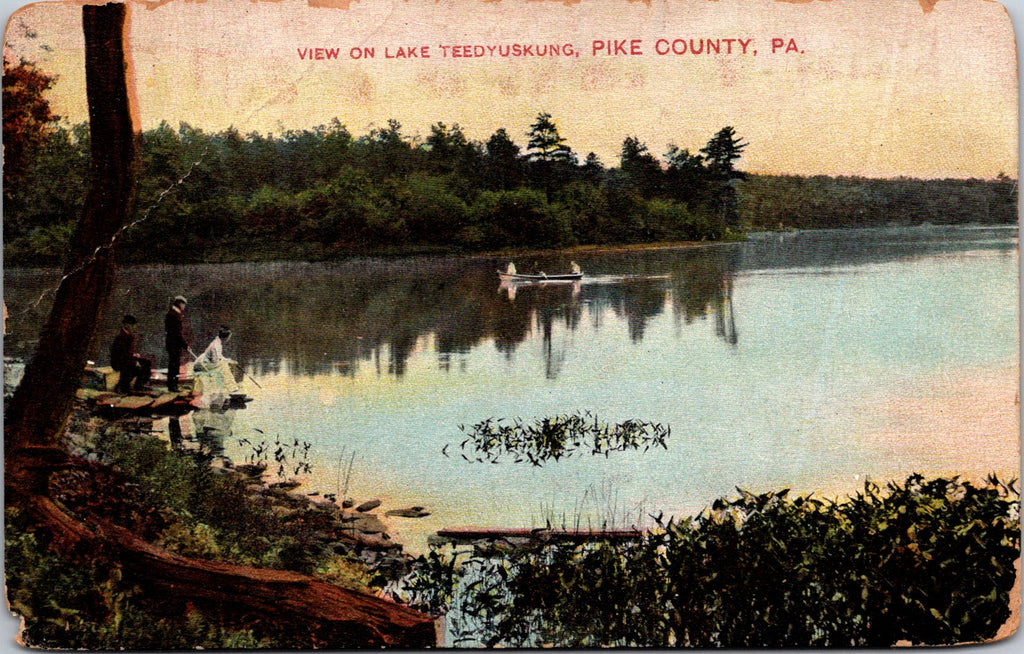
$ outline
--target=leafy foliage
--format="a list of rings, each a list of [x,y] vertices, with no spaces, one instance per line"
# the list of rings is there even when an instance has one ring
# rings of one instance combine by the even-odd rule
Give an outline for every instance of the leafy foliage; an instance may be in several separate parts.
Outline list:
[[[924,180],[903,178],[888,180],[853,177],[750,175],[738,189],[738,208],[742,223],[756,229],[796,228],[801,229],[866,227],[891,225],[982,223],[1013,224],[1017,221],[1017,181],[1002,175],[993,180],[968,179]]]
[[[536,541],[518,548],[500,542],[470,547],[438,546],[422,559],[400,594],[413,605],[446,614],[455,643],[492,646],[757,647],[892,646],[903,640],[924,646],[990,640],[1009,616],[1009,595],[1015,579],[1014,562],[1020,555],[1019,490],[992,477],[980,487],[957,478],[927,480],[915,474],[903,484],[865,485],[863,492],[838,503],[809,496],[791,498],[787,490],[757,495],[742,491],[737,498],[717,500],[697,517],[666,521],[637,541]]]
[[[490,418],[469,427],[460,424],[459,430],[468,435],[460,445],[462,459],[469,461],[498,463],[505,458],[512,458],[514,463],[528,461],[536,467],[548,461],[570,456],[581,450],[587,450],[590,454],[607,456],[612,452],[643,448],[644,452],[653,447],[667,448],[666,441],[671,432],[670,426],[636,420],[629,420],[612,425],[602,422],[590,412],[569,414],[527,422],[519,418],[508,421]]]
[[[74,446],[90,460],[74,459],[74,465],[51,476],[50,493],[67,511],[87,522],[99,519],[118,525],[167,550],[189,557],[301,572],[332,583],[366,592],[375,581],[366,565],[357,558],[334,553],[318,539],[316,518],[288,520],[249,492],[241,476],[218,474],[211,466],[208,452],[175,450],[158,438],[110,425],[94,434],[77,436]],[[34,531],[34,522],[16,509],[6,512],[6,566],[8,598],[14,611],[26,618],[25,642],[34,647],[100,650],[267,648],[280,649],[308,645],[308,634],[296,633],[285,624],[268,624],[258,616],[231,613],[228,607],[199,607],[170,593],[153,593],[150,588],[136,586],[104,552],[57,554],[44,532]]]
[[[114,562],[98,559],[72,560],[54,552],[41,534],[29,530],[30,522],[18,510],[6,510],[5,564],[8,600],[12,611],[26,618],[23,636],[26,644],[36,648],[86,649],[96,651],[122,649],[207,649],[272,647],[276,641],[257,636],[244,625],[210,619],[170,598],[150,598],[123,578],[120,567]]]
[[[621,168],[605,169],[592,153],[581,165],[550,114],[540,113],[530,128],[525,152],[501,128],[483,143],[470,140],[458,124],[435,123],[426,137],[407,136],[394,119],[356,138],[339,122],[277,135],[244,134],[233,128],[210,134],[183,122],[176,129],[165,122],[142,134],[142,171],[134,220],[121,255],[132,261],[180,262],[270,258],[322,259],[369,252],[452,251],[511,248],[551,248],[590,243],[635,243],[655,240],[718,239],[726,235],[718,194],[733,193],[700,158],[693,159],[683,176],[653,157],[636,136],[625,139]],[[10,261],[34,264],[57,263],[65,250],[67,228],[79,213],[88,174],[88,127],[37,132],[39,142],[20,182],[7,187],[9,203],[5,208],[5,255]]]
[[[56,77],[47,75],[30,62],[22,60],[16,63],[11,61],[5,52],[3,59],[2,105],[3,109],[4,186],[8,189],[10,183],[20,179],[33,151],[45,142],[59,116],[55,115],[43,94],[56,83]]]
[[[618,167],[605,167],[592,152],[581,163],[551,114],[542,111],[523,134],[529,140],[522,150],[502,127],[482,143],[469,139],[460,124],[435,123],[424,138],[405,134],[395,119],[355,137],[337,118],[324,125],[277,134],[243,133],[232,127],[212,134],[182,122],[176,129],[165,122],[143,134],[137,207],[121,256],[131,261],[182,262],[275,259],[321,259],[368,253],[465,251],[732,238],[744,228],[760,229],[870,226],[891,223],[1015,222],[1017,182],[1003,175],[995,180],[907,180],[747,175],[736,168],[747,145],[731,126],[724,127],[694,151],[671,143],[660,160],[636,134],[624,137]],[[60,263],[88,186],[89,126],[57,126],[44,94],[55,80],[29,63],[4,61],[4,216],[5,256],[10,263],[33,265]]]

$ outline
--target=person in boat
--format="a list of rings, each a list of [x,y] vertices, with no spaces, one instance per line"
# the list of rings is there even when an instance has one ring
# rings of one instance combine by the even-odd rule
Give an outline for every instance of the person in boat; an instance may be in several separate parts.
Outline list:
[[[138,335],[137,320],[132,314],[126,314],[122,321],[122,325],[118,333],[114,338],[110,350],[110,363],[112,368],[119,373],[119,378],[114,390],[122,394],[129,394],[132,390],[143,391],[150,380],[153,361],[137,352]]]
[[[194,377],[195,381],[194,392],[201,394],[203,404],[208,405],[224,400],[230,393],[235,392],[238,388],[232,368],[234,361],[224,356],[223,351],[223,346],[231,337],[231,330],[223,325],[219,330],[217,335],[203,352],[197,357],[193,364]]]
[[[573,261],[571,263],[571,274],[580,274],[582,271],[580,267],[577,262]]]
[[[506,274],[511,275],[515,275],[517,274],[517,270],[514,264],[515,263],[509,262],[506,269]]]
[[[165,330],[165,346],[168,362],[167,371],[167,387],[170,392],[178,392],[182,355],[189,350],[189,342],[185,311],[187,304],[187,299],[179,295],[174,298],[165,316],[164,322]]]

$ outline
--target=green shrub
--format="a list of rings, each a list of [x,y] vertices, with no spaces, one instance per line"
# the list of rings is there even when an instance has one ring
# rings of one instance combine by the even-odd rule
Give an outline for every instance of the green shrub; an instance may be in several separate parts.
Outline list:
[[[51,551],[45,538],[32,531],[25,517],[18,510],[8,509],[5,513],[5,567],[8,599],[12,612],[25,618],[24,642],[33,648],[107,650],[190,649],[201,648],[214,649],[272,647],[274,642],[257,638],[252,631],[219,623],[193,611],[181,618],[183,608],[175,598],[147,595],[123,579],[120,567],[103,558],[71,559]]]
[[[422,558],[400,593],[406,600],[434,612],[446,612],[454,644],[525,646],[731,647],[892,646],[901,641],[933,645],[990,640],[1009,616],[1008,602],[1020,549],[1019,490],[992,477],[981,487],[957,478],[926,480],[915,474],[904,484],[889,483],[884,490],[869,482],[862,493],[839,503],[807,496],[791,498],[787,491],[719,500],[696,517],[664,523],[636,542],[538,542],[522,547],[438,548]]]
[[[108,464],[121,472],[139,495],[140,502],[171,516],[174,523],[163,530],[160,537],[164,546],[183,555],[224,560],[241,564],[292,570],[310,575],[329,555],[307,538],[308,534],[292,524],[285,524],[271,510],[252,503],[242,478],[215,473],[209,464],[210,457],[201,452],[186,453],[171,448],[168,443],[153,436],[108,430],[97,441],[94,447]]]

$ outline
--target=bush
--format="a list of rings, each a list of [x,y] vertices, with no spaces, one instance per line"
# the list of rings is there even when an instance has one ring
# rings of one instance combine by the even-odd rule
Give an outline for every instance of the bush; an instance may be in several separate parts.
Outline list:
[[[1009,595],[1015,579],[1014,563],[1020,553],[1019,490],[992,477],[981,487],[957,478],[926,480],[915,474],[904,484],[866,485],[863,492],[840,503],[807,496],[790,498],[787,491],[719,500],[696,517],[667,522],[635,542],[536,542],[524,547],[438,548],[422,559],[402,590],[405,599],[435,612],[446,612],[456,643],[493,646],[752,647],[892,646],[903,640],[924,646],[990,640],[1009,616]]]
[[[258,639],[252,631],[209,619],[194,611],[188,611],[173,598],[160,596],[148,597],[122,578],[121,569],[114,563],[99,558],[73,560],[52,552],[44,538],[29,530],[29,524],[19,510],[6,510],[5,566],[8,600],[12,611],[25,618],[24,642],[33,648],[106,650],[257,648],[274,646],[272,642]]]
[[[189,556],[223,560],[241,564],[292,570],[309,574],[331,557],[315,544],[304,540],[306,534],[285,523],[268,509],[255,505],[249,498],[244,482],[239,477],[215,474],[209,464],[209,457],[200,452],[188,454],[171,449],[167,443],[155,437],[109,430],[99,439],[95,447],[112,467],[120,471],[138,495],[140,503],[159,510],[174,522],[160,532],[161,543],[167,548]]]
[[[250,497],[240,477],[215,473],[210,467],[210,453],[202,451],[176,451],[155,436],[126,432],[115,426],[76,439],[76,447],[87,450],[96,461],[77,460],[74,467],[51,475],[50,493],[67,511],[85,521],[100,519],[127,529],[162,548],[189,557],[298,572],[365,593],[375,581],[363,561],[343,557],[324,548],[316,539],[316,524],[286,521]],[[25,642],[32,647],[101,650],[264,648],[281,649],[308,646],[308,634],[297,633],[286,624],[265,624],[257,617],[194,604],[171,593],[155,593],[122,575],[118,562],[99,552],[64,555],[52,548],[44,531],[34,531],[34,523],[17,509],[6,510],[6,574],[8,599],[12,610],[26,619]]]

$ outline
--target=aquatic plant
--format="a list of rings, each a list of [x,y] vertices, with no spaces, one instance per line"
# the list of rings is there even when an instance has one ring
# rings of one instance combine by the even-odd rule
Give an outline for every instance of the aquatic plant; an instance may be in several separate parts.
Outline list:
[[[616,424],[604,423],[589,411],[527,421],[517,417],[510,420],[490,418],[470,426],[460,425],[459,429],[467,436],[460,444],[460,455],[465,461],[498,463],[510,458],[513,463],[528,462],[536,466],[581,452],[607,456],[611,452],[642,449],[646,451],[652,447],[661,447],[667,450],[666,441],[672,431],[668,425],[630,419]],[[447,457],[447,445],[441,451]]]
[[[239,447],[247,446],[249,450],[245,458],[246,463],[274,470],[276,465],[276,473],[278,477],[284,477],[288,474],[297,475],[301,473],[308,474],[312,471],[312,466],[308,459],[308,454],[312,444],[305,441],[300,441],[296,438],[284,439],[278,433],[272,442],[265,438],[257,440],[241,437],[237,439]],[[262,435],[262,431],[255,430]]]
[[[787,490],[719,499],[694,518],[662,520],[641,539],[631,541],[590,539],[582,542],[536,539],[520,547],[497,541],[473,545],[439,545],[418,561],[410,578],[399,587],[398,595],[419,608],[446,614],[451,645],[534,647],[826,647],[888,647],[902,641],[923,646],[991,640],[1009,616],[1009,599],[1016,575],[1014,563],[1020,554],[1020,494],[1014,482],[1004,483],[992,476],[981,486],[957,478],[929,480],[914,474],[903,483],[865,484],[863,491],[840,502],[808,496],[791,497]]]

